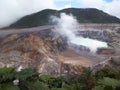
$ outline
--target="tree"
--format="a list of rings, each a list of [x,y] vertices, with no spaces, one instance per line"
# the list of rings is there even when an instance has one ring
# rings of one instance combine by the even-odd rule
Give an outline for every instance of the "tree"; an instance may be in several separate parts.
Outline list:
[[[96,86],[91,90],[120,90],[120,80],[118,80],[110,78],[105,78],[98,80]]]

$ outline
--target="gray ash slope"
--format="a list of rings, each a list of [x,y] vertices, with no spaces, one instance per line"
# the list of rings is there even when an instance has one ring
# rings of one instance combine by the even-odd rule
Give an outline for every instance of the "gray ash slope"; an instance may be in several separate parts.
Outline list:
[[[77,19],[79,23],[120,23],[120,19],[116,17],[110,15],[100,10],[93,8],[88,8],[84,9],[78,8],[67,8],[69,9],[58,10],[60,11],[50,9],[46,9],[42,11],[35,13],[31,15],[26,16],[22,18],[8,27],[6,28],[27,28],[39,26],[45,25],[49,25],[53,24],[51,25],[55,24],[50,21],[50,16],[54,15],[59,17],[60,15],[60,13],[65,13],[74,15]]]

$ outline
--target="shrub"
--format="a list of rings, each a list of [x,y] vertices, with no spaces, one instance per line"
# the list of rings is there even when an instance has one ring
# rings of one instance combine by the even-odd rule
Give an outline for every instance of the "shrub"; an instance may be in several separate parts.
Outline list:
[[[42,75],[44,76],[40,76],[39,80],[47,84],[48,84],[49,88],[61,88],[63,83],[66,82],[63,80],[66,80],[62,77],[54,77],[50,75]]]
[[[98,80],[96,86],[91,90],[120,90],[120,80],[118,80],[110,78],[105,78]]]
[[[34,79],[35,79],[37,75],[38,78],[38,74],[37,71],[31,68],[28,68],[24,69],[16,74],[16,78],[20,80],[21,82],[21,80]]]
[[[6,83],[10,82],[15,79],[15,72],[16,74],[15,68],[9,68],[3,67],[5,68],[0,68],[0,83]]]
[[[101,69],[95,73],[96,79],[101,79],[105,77],[113,78],[116,79],[120,79],[120,71],[114,68],[111,68],[105,67]]]
[[[53,89],[49,89],[52,90],[68,90],[64,88],[51,88]]]
[[[34,81],[22,81],[19,86],[20,86],[20,89],[23,90],[48,90],[48,89],[47,85],[43,83],[38,80]]]
[[[9,83],[7,84],[1,84],[0,86],[0,90],[20,90],[20,88],[19,87],[12,84],[13,83]]]
[[[68,90],[84,90],[85,89],[85,85],[83,84],[77,83],[79,84],[70,85],[66,87],[63,88],[66,88]]]

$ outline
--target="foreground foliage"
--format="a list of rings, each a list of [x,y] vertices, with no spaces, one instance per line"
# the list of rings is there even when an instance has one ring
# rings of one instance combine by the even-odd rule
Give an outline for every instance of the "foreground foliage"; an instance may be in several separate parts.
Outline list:
[[[119,70],[112,68],[103,68],[95,73],[94,73],[88,68],[86,69],[79,75],[68,77],[64,77],[62,76],[56,77],[49,75],[40,75],[34,70],[30,68],[24,69],[18,72],[14,69],[16,68],[8,68],[4,67],[6,68],[0,68],[0,90],[120,90],[120,70]],[[14,80],[19,80],[19,83],[18,81],[16,85],[14,82]]]

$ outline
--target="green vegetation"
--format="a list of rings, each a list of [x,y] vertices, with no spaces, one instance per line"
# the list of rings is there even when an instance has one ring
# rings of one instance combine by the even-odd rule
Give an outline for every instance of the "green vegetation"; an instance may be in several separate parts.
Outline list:
[[[82,9],[78,8],[80,9],[76,8],[67,8],[69,9],[64,9],[59,11],[55,10],[47,9],[44,10],[34,14],[26,16],[22,18],[13,24],[8,27],[9,28],[27,28],[39,26],[46,25],[51,25],[56,23],[51,22],[50,17],[51,16],[58,16],[59,18],[61,12],[62,13],[73,14],[75,16],[79,23],[120,23],[120,19],[116,17],[110,15],[100,10],[93,8]]]
[[[97,81],[97,85],[91,90],[120,90],[120,80],[118,80],[106,77],[106,78],[101,79]]]
[[[105,67],[96,72],[96,74],[95,74],[97,79],[101,79],[105,77],[114,78],[115,79],[119,79],[120,81],[120,70],[118,70],[114,68],[107,68]]]
[[[80,75],[71,76],[69,77],[65,77],[61,76],[57,77],[49,75],[39,75],[36,70],[29,68],[24,69],[19,72],[18,72],[13,68],[8,68],[4,67],[6,68],[0,68],[0,90],[120,90],[120,70],[112,68],[103,68],[98,71],[95,73],[93,73],[90,69],[90,68],[85,69]],[[12,81],[16,81],[14,80],[18,80],[20,81],[16,84]]]

